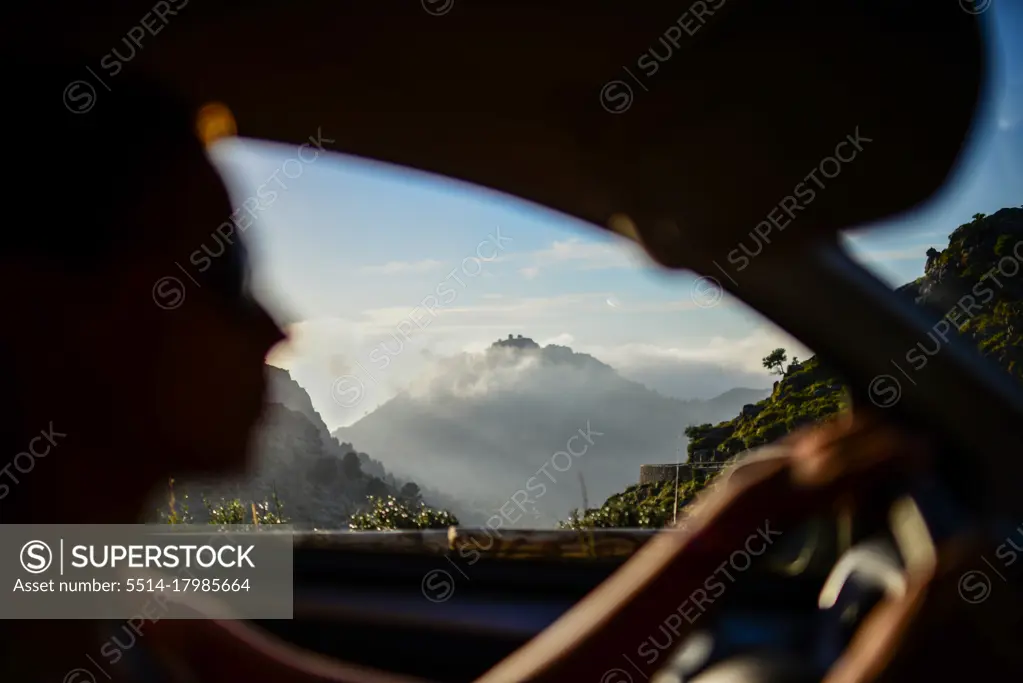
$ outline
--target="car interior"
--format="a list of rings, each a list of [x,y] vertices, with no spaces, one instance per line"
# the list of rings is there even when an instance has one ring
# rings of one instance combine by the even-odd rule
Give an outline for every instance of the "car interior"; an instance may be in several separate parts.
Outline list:
[[[1012,529],[1022,518],[1023,390],[989,360],[954,339],[919,372],[905,378],[892,365],[934,326],[940,315],[912,304],[849,254],[840,232],[910,214],[936,195],[958,171],[995,82],[984,3],[925,0],[786,0],[769,4],[750,0],[525,2],[295,0],[288,2],[207,0],[113,1],[97,6],[42,0],[18,5],[3,28],[8,48],[25,55],[25,70],[42,48],[100,57],[131,34],[138,49],[123,69],[152,75],[207,107],[201,130],[211,142],[229,136],[301,146],[315,130],[329,131],[328,151],[427,173],[554,211],[637,244],[659,268],[712,278],[729,294],[823,356],[850,388],[852,405],[877,405],[877,376],[896,375],[901,398],[882,412],[892,424],[923,431],[942,445],[934,477],[875,481],[868,501],[837,515],[824,499],[810,515],[779,500],[776,523],[791,530],[771,551],[661,654],[656,639],[644,666],[626,655],[643,632],[662,639],[665,616],[685,595],[672,595],[666,567],[703,561],[700,548],[662,553],[660,569],[636,570],[659,560],[636,554],[655,539],[684,531],[598,529],[509,533],[470,563],[460,551],[480,529],[298,533],[295,540],[294,619],[252,621],[256,628],[309,651],[388,672],[439,682],[554,680],[650,681],[820,681],[882,598],[904,592],[907,556],[922,543],[932,548],[965,529]],[[780,230],[765,223],[765,216],[842,141],[870,141],[868,150]],[[756,234],[770,245],[739,271],[723,266],[736,245]],[[629,65],[653,44],[673,54],[644,82]],[[83,79],[98,107],[118,78],[83,68]],[[424,599],[426,577],[441,575],[458,586],[451,600]],[[161,30],[127,34],[145,16],[158,16]],[[567,626],[585,618],[593,629],[572,638]],[[737,500],[734,527],[752,524]]]

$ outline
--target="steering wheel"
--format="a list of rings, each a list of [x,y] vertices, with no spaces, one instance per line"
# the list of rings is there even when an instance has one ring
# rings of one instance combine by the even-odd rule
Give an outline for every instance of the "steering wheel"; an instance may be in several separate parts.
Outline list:
[[[640,550],[622,568],[543,633],[484,675],[477,683],[550,682],[572,680],[618,683],[649,679],[665,664],[656,660],[647,663],[631,654],[650,634],[671,632],[679,646],[694,634],[697,617],[713,612],[716,602],[708,599],[715,579],[736,554],[759,554],[754,539],[785,534],[813,515],[833,508],[837,501],[863,500],[878,482],[907,481],[907,488],[925,476],[927,443],[874,420],[856,417],[836,428],[816,430],[786,443],[782,455],[745,466],[735,472],[724,489],[713,493],[688,521],[688,529],[664,531]],[[705,680],[813,680],[782,662],[764,658],[752,661],[732,661]],[[875,560],[874,583],[880,583],[882,596],[906,597],[908,587],[898,564]],[[850,567],[862,567],[865,554],[876,560],[884,551],[867,547],[836,565],[824,593],[834,593],[850,579]],[[936,558],[918,545],[910,554],[912,572],[933,569]],[[678,606],[688,596],[694,609],[679,611]],[[719,675],[739,675],[746,670],[745,678],[715,679]],[[918,515],[902,524],[926,524]]]

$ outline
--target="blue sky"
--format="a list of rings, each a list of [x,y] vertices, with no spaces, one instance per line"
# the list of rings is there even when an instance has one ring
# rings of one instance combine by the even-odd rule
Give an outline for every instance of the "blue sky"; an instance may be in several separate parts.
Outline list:
[[[227,179],[237,206],[260,193],[260,185],[277,190],[275,198],[262,204],[246,233],[253,250],[257,291],[293,336],[267,360],[292,372],[331,429],[351,423],[402,389],[438,356],[480,350],[509,333],[527,335],[542,343],[562,343],[594,355],[654,389],[682,398],[709,398],[735,386],[768,387],[773,379],[760,367],[760,359],[778,345],[805,357],[809,352],[741,304],[727,298],[708,308],[696,304],[691,296],[693,275],[657,272],[629,242],[556,213],[478,187],[340,155],[302,153],[300,162],[294,147],[236,139],[219,142],[211,153]],[[910,217],[849,232],[846,242],[854,255],[893,285],[920,276],[928,246],[945,247],[949,233],[976,213],[1023,204],[1023,4],[997,0],[985,16],[994,24],[997,83],[960,170],[939,197]]]

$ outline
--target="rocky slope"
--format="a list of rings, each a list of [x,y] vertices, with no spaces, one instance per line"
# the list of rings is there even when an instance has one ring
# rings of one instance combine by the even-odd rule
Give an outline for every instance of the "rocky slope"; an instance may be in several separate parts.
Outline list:
[[[314,408],[308,395],[284,370],[267,365],[269,394],[268,405],[254,444],[255,467],[251,475],[243,479],[225,482],[177,481],[174,486],[177,505],[187,504],[192,517],[200,523],[208,521],[202,498],[214,503],[239,499],[244,505],[268,501],[276,491],[284,506],[283,515],[298,527],[345,528],[352,514],[367,508],[367,495],[402,497],[402,487],[407,483],[396,479],[366,453],[359,452],[349,443],[340,443],[330,435],[321,417]],[[162,491],[154,507],[161,508],[166,505]]]
[[[977,214],[972,222],[959,226],[949,237],[949,246],[941,251],[929,250],[924,276],[900,288],[899,292],[942,314],[949,324],[949,332],[963,335],[985,355],[990,357],[1017,378],[1023,380],[1023,256],[1023,208],[1004,208],[991,216]],[[922,342],[919,350],[923,358],[936,347]]]

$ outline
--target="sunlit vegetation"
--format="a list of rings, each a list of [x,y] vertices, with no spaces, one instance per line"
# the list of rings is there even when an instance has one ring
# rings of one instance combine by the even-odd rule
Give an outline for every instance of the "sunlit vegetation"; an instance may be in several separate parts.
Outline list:
[[[444,529],[460,524],[458,519],[448,511],[433,509],[421,501],[399,500],[392,496],[378,497],[368,497],[369,509],[353,515],[349,523],[349,529],[366,531],[401,530]]]
[[[675,481],[666,481],[635,485],[620,493],[612,495],[602,506],[581,511],[577,509],[571,513],[568,520],[561,522],[559,526],[564,529],[605,528],[660,528],[669,524],[675,519],[676,503],[680,511],[710,482],[713,475],[699,475],[692,479],[679,481],[677,499]]]
[[[1003,209],[992,215],[974,214],[972,222],[961,225],[949,236],[949,246],[943,250],[928,250],[925,275],[897,290],[946,318],[951,334],[959,334],[1017,379],[1023,382],[1023,207]],[[691,462],[721,462],[736,458],[749,449],[771,443],[801,427],[827,420],[849,407],[848,391],[836,375],[817,356],[801,363],[795,358],[786,369],[787,352],[779,347],[763,359],[763,366],[780,377],[768,399],[744,407],[736,418],[721,423],[690,426],[684,432],[689,439],[688,454]],[[611,497],[600,507],[581,514],[577,511],[561,526],[569,528],[659,527],[671,522],[676,515],[674,482],[662,482],[633,486]],[[697,482],[683,482],[679,488],[679,507],[691,501],[696,492],[713,481],[713,477]],[[933,349],[934,339],[925,341]]]
[[[225,500],[215,503],[203,497],[202,501],[206,514],[206,523],[215,525],[232,524],[260,525],[269,524],[287,524],[288,522],[283,513],[283,504],[274,490],[269,501],[243,503],[240,499]],[[169,481],[169,490],[167,511],[159,510],[160,521],[170,524],[192,524],[199,523],[190,511],[188,496],[179,502],[173,488],[174,480]]]
[[[425,504],[421,499],[418,486],[411,482],[403,486],[400,499],[390,495],[382,496],[368,496],[365,510],[353,513],[347,523],[348,529],[377,531],[386,530],[443,529],[460,524],[458,519],[448,511],[435,509]],[[244,501],[239,499],[223,500],[215,503],[203,498],[202,503],[205,510],[205,523],[215,525],[243,524],[248,525],[289,524],[289,520],[284,515],[284,505],[274,490],[268,502]],[[167,510],[159,510],[159,521],[170,524],[192,524],[201,523],[190,511],[187,496],[181,501],[176,498],[171,479],[169,486]]]

